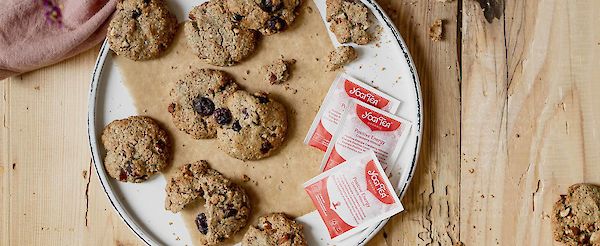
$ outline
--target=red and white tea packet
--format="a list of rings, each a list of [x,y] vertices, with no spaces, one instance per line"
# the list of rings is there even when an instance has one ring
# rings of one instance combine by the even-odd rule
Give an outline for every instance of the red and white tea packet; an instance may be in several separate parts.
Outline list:
[[[371,150],[348,160],[343,164],[326,171],[304,183],[304,188],[315,206],[328,230],[331,238],[337,241],[342,240],[364,229],[372,224],[390,217],[404,210],[402,205],[392,186],[375,155]]]
[[[406,140],[411,126],[410,122],[399,117],[356,100],[352,100],[332,138],[324,157],[321,167],[322,172],[330,169],[357,155],[365,152],[371,150],[375,153],[383,168],[389,173],[388,165],[394,164],[403,144]]]
[[[340,73],[336,78],[329,90],[314,120],[304,141],[305,144],[312,146],[325,152],[333,134],[337,128],[341,118],[351,99],[359,100],[373,106],[389,112],[395,113],[400,105],[400,101],[344,73]]]

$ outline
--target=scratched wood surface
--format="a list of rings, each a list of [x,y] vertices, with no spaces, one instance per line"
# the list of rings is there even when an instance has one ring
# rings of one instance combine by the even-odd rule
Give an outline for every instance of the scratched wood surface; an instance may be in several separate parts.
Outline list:
[[[371,241],[369,245],[452,245],[462,241],[465,245],[552,245],[549,216],[553,202],[573,183],[584,182],[600,183],[600,111],[596,109],[600,104],[600,33],[597,28],[600,24],[600,2],[592,0],[572,1],[546,0],[510,1],[501,7],[500,0],[458,0],[442,3],[437,1],[379,0],[402,34],[415,61],[422,85],[425,108],[425,129],[422,151],[414,179],[403,201],[407,211],[397,216]],[[141,244],[113,211],[103,192],[90,162],[85,123],[90,75],[98,47],[58,64],[0,82],[0,113],[2,117],[0,135],[0,245],[137,245]],[[441,42],[431,42],[428,36],[429,25],[438,18],[444,20],[444,36]]]

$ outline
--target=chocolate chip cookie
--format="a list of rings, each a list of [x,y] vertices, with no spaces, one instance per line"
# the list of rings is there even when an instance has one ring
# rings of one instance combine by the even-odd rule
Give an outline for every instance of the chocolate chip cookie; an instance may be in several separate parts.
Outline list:
[[[127,182],[142,182],[146,180],[153,174],[163,169],[167,166],[171,148],[170,141],[166,131],[161,128],[154,120],[149,117],[143,116],[132,116],[125,119],[115,120],[105,127],[101,136],[102,142],[107,152],[104,161],[104,165],[106,170],[110,176],[120,181]]]
[[[112,19],[109,24],[107,37],[111,49],[118,55],[126,57],[133,60],[145,60],[157,57],[166,50],[168,46],[172,41],[177,28],[177,22],[176,18],[167,8],[164,0],[124,0],[117,2],[116,10]]]
[[[257,227],[250,227],[244,236],[242,242],[242,246],[277,246],[281,245],[290,246],[306,246],[307,244],[304,238],[302,225],[289,218],[283,213],[273,213],[259,218],[258,225]]]
[[[256,160],[270,156],[284,141],[287,130],[288,122],[285,108],[282,104],[274,100],[264,93],[259,93],[251,94],[245,91],[238,90],[232,96],[227,99],[223,112],[217,120],[221,126],[217,131],[217,137],[219,144],[219,148],[233,157],[242,160]]]
[[[241,27],[232,18],[233,15],[225,8],[223,0],[213,0],[202,4],[193,8],[189,14],[190,21],[186,22],[184,29],[188,45],[197,56],[210,64],[218,66],[231,66],[242,60],[252,54],[255,49],[257,38],[255,31]]]
[[[249,29],[258,30],[264,35],[269,35],[281,32],[293,23],[297,15],[297,8],[301,5],[301,0],[225,0],[227,7],[232,14],[232,18],[243,27]]]
[[[358,58],[358,55],[352,46],[340,46],[334,50],[329,53],[326,59],[327,63],[327,70],[332,71],[336,70],[353,61]]]
[[[561,197],[554,205],[552,218],[553,234],[554,240],[570,245],[579,245],[600,246],[600,186],[589,184],[576,184],[569,187],[567,195],[561,195]]]
[[[359,0],[326,0],[326,19],[330,24],[330,29],[335,35],[339,43],[346,43],[353,42],[362,45],[369,43],[371,40],[371,35],[366,31],[371,25],[368,19],[368,10]]]
[[[188,204],[201,195],[205,201],[205,212],[199,213],[195,220],[198,229],[201,234],[201,245],[215,245],[230,237],[246,225],[250,210],[250,205],[249,200],[244,189],[232,182],[217,171],[209,167],[207,161],[200,161],[195,163],[183,165],[168,183],[166,188],[167,196],[165,204],[165,208],[174,212],[180,211]]]
[[[200,139],[215,138],[218,126],[213,115],[217,109],[222,108],[225,102],[226,98],[233,94],[238,88],[238,86],[229,75],[222,71],[210,69],[198,69],[187,74],[181,79],[176,82],[170,93],[171,103],[168,107],[168,111],[171,113],[173,122],[178,129],[187,133],[195,139]]]

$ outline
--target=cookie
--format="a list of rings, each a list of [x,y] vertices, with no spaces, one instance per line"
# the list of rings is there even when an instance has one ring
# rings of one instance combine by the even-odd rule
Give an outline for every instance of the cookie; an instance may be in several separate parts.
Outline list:
[[[307,244],[303,234],[303,226],[293,220],[288,218],[282,213],[273,213],[266,216],[260,217],[258,223],[258,227],[250,227],[244,236],[242,242],[242,246],[277,246],[281,245],[288,246],[306,246]]]
[[[233,94],[234,91],[238,90],[238,86],[229,75],[222,71],[210,69],[198,69],[187,74],[181,79],[176,82],[170,93],[171,103],[168,107],[168,111],[171,115],[175,126],[180,130],[188,134],[195,139],[200,139],[215,138],[218,126],[213,116],[215,109],[223,107],[226,98]]]
[[[177,28],[177,19],[167,8],[164,0],[125,0],[117,2],[116,10],[112,19],[109,24],[107,36],[110,48],[118,55],[126,57],[133,60],[145,60],[155,58],[161,55],[167,48],[172,41]]]
[[[297,8],[301,5],[301,0],[225,0],[227,7],[232,14],[232,18],[244,28],[256,30],[260,32],[264,35],[271,35],[283,31],[293,23],[297,15]]]
[[[281,84],[289,79],[290,75],[291,66],[296,62],[294,59],[290,60],[277,59],[277,60],[270,64],[268,64],[262,67],[262,72],[264,75],[264,80],[271,84]]]
[[[165,204],[165,209],[175,212],[181,211],[185,206],[197,198],[202,196],[205,201],[205,211],[197,215],[195,222],[200,233],[201,245],[214,245],[219,243],[232,236],[246,225],[250,211],[250,203],[245,190],[225,177],[217,171],[209,167],[207,161],[200,161],[195,163],[183,165],[168,183],[166,189],[167,196]]]
[[[330,29],[335,35],[339,43],[347,43],[351,42],[362,45],[369,43],[372,37],[367,31],[367,30],[371,25],[368,19],[368,9],[363,4],[356,0],[326,0],[326,19],[330,24]]]
[[[232,19],[232,15],[225,9],[223,0],[213,0],[202,4],[193,8],[189,14],[190,21],[186,22],[184,27],[185,35],[188,45],[197,56],[210,64],[218,66],[231,66],[241,61],[252,54],[256,46],[257,36],[255,31],[247,29],[241,27]]]
[[[561,198],[554,204],[552,218],[553,236],[555,241],[561,242],[567,245],[579,245],[600,246],[600,186],[589,184],[576,184],[569,187],[567,195],[561,195]]]
[[[238,90],[232,96],[227,99],[225,106],[219,119],[216,120],[222,125],[217,131],[217,137],[219,144],[219,148],[233,157],[242,160],[256,160],[270,156],[274,151],[280,147],[284,140],[287,130],[288,122],[285,108],[282,104],[268,97],[268,95],[263,93],[257,93],[253,95],[245,91]]]
[[[107,152],[104,161],[104,165],[106,170],[110,176],[120,181],[127,182],[142,182],[148,179],[153,174],[162,170],[167,166],[170,153],[171,144],[167,132],[160,127],[154,120],[149,117],[143,116],[132,116],[125,119],[116,120],[107,125],[104,129],[101,136],[102,142]]]
[[[336,70],[340,68],[358,58],[358,55],[352,46],[341,46],[339,47],[329,53],[326,59],[327,61],[327,70],[332,71]]]

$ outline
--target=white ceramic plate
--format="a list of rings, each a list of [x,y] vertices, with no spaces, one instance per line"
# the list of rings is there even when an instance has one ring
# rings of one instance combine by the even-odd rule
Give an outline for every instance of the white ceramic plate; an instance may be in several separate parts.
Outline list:
[[[100,141],[100,135],[104,126],[114,120],[137,114],[133,101],[123,83],[122,79],[109,51],[108,42],[103,43],[93,73],[89,100],[88,131],[91,151],[96,170],[102,185],[111,203],[119,215],[131,230],[147,245],[193,245],[182,218],[178,215],[164,210],[164,189],[166,182],[162,174],[140,185],[118,182],[107,175],[103,163],[104,150]],[[414,122],[409,137],[397,161],[398,168],[393,170],[392,181],[399,196],[403,196],[414,172],[421,143],[422,127],[422,101],[419,81],[412,60],[403,40],[391,21],[373,0],[362,0],[374,15],[373,21],[382,27],[379,40],[368,45],[358,47],[361,58],[346,67],[347,73],[370,84],[403,102],[397,115]],[[325,226],[316,211],[312,212],[297,219],[305,225],[305,233],[310,245],[363,245],[377,233],[385,224],[387,220],[376,223],[363,231],[341,242],[330,242]],[[178,17],[179,21],[184,21],[189,10],[205,0],[178,0],[169,2],[170,8]],[[319,9],[321,16],[325,16],[325,0],[313,0]],[[331,32],[330,37],[335,47],[340,45]]]

